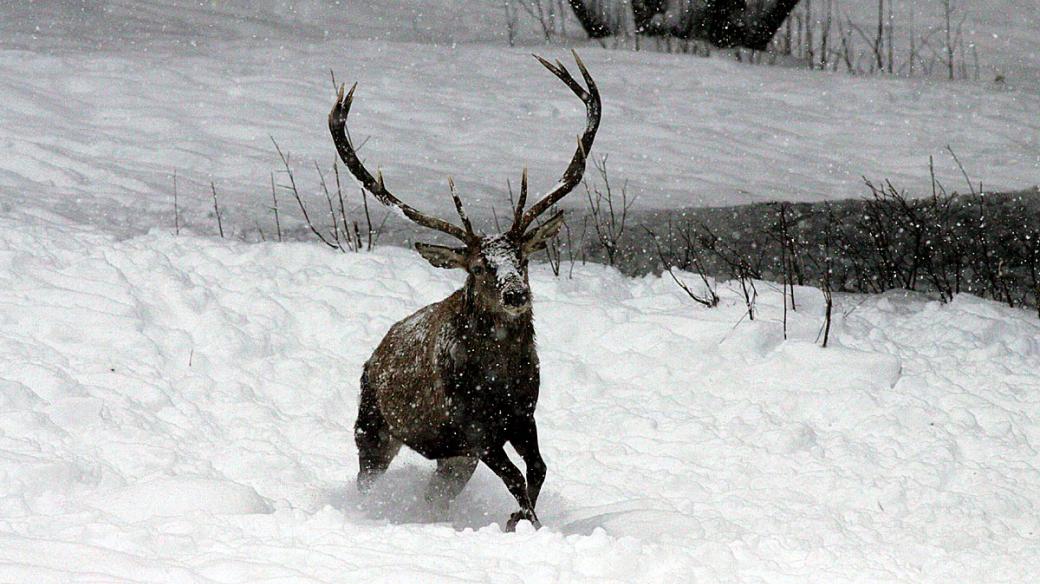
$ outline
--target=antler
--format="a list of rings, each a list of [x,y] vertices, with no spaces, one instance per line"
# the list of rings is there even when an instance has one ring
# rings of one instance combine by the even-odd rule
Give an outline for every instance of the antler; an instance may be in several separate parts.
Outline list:
[[[522,236],[530,224],[540,215],[557,203],[573,189],[580,182],[584,172],[589,151],[592,147],[601,117],[601,103],[599,91],[585,65],[576,52],[572,50],[574,58],[587,86],[587,90],[581,86],[558,59],[554,65],[537,55],[533,56],[562,81],[585,103],[587,110],[587,125],[583,134],[578,140],[578,145],[572,160],[558,183],[529,209],[523,212],[523,201],[515,211],[514,223],[510,231],[516,238]]]
[[[355,83],[344,98],[344,85],[340,86],[335,104],[329,114],[328,121],[330,131],[338,152],[343,162],[358,181],[378,200],[384,205],[398,208],[409,219],[422,226],[437,230],[452,236],[466,243],[470,243],[476,239],[468,220],[462,210],[461,202],[455,193],[452,184],[452,196],[466,229],[461,228],[438,218],[426,215],[403,202],[386,189],[381,172],[377,172],[377,178],[373,177],[359,159],[346,133],[346,123],[353,97],[357,84]]]

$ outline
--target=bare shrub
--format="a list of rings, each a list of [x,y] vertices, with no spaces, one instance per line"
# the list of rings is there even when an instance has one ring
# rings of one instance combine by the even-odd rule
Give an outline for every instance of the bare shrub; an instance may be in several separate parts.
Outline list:
[[[566,22],[569,13],[564,0],[503,0],[503,6],[506,20],[507,36],[510,46],[514,46],[519,24],[519,14],[523,13],[538,26],[545,41],[549,43],[556,35],[566,35]]]
[[[704,293],[700,294],[695,292],[681,279],[674,272],[674,256],[667,255],[661,245],[660,238],[649,228],[644,226],[644,229],[653,241],[659,258],[662,265],[674,282],[693,301],[706,307],[711,308],[718,306],[720,300],[713,283],[708,280],[698,255],[693,239],[687,230],[685,237],[686,246],[683,248],[685,263],[679,268],[689,270],[692,266],[700,278],[703,285]],[[669,228],[668,241],[674,241],[672,234],[672,224],[669,220]]]
[[[389,212],[384,215],[381,223],[374,225],[368,206],[367,196],[363,189],[361,193],[362,205],[365,222],[363,235],[362,228],[357,220],[350,220],[337,162],[332,162],[335,182],[335,194],[330,190],[325,174],[318,163],[314,163],[321,193],[328,211],[329,227],[320,229],[312,219],[297,182],[295,173],[288,154],[284,153],[273,137],[271,139],[282,163],[283,172],[288,182],[282,185],[276,183],[272,173],[272,208],[279,240],[283,240],[277,193],[278,188],[290,193],[296,202],[308,231],[324,245],[342,252],[353,251],[372,250],[384,228]]]
[[[588,179],[583,180],[587,198],[589,221],[592,225],[596,238],[606,255],[608,265],[614,266],[623,250],[629,212],[635,201],[635,197],[629,198],[627,188],[627,181],[623,182],[619,191],[612,185],[607,165],[607,157],[605,156],[593,163],[600,182],[591,184]]]

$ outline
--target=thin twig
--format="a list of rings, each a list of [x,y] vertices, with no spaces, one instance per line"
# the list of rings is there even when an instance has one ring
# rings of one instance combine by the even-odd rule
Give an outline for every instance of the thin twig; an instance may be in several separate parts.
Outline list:
[[[329,190],[323,174],[316,160],[314,163],[316,171],[319,175],[320,185],[322,189],[328,205],[330,215],[330,219],[332,223],[333,237],[337,247],[341,252],[345,252],[340,235],[340,230],[330,191]]]
[[[356,253],[357,249],[353,244],[353,238],[350,232],[349,225],[346,213],[344,200],[340,177],[338,170],[338,163],[334,158],[333,164],[337,195],[339,207],[341,222],[343,229],[344,235],[348,243],[348,247],[352,248]]]
[[[277,237],[279,242],[283,242],[282,232],[280,224],[279,209],[275,183],[274,174],[273,171],[270,175],[271,184],[272,206],[276,227]]]
[[[222,221],[219,207],[218,202],[217,193],[215,188],[215,184],[211,181],[211,188],[216,218],[221,239],[225,237],[224,231],[222,225]]]
[[[366,220],[367,230],[367,249],[371,252],[373,248],[373,227],[367,200],[367,191],[363,188],[360,190],[363,203],[363,207]]]
[[[951,147],[947,144],[946,148],[953,158],[966,181],[967,184],[972,195],[977,195],[982,193],[980,192],[977,193],[963,165],[960,160]],[[980,190],[981,192],[981,185]]]
[[[318,239],[332,249],[337,249],[336,245],[326,239],[314,226],[310,219],[304,203],[295,182],[294,174],[286,156],[280,148],[272,135],[270,138],[276,149],[283,163],[285,170],[290,182],[290,186],[286,187],[294,196],[303,215],[307,226]]]
[[[180,230],[179,211],[178,195],[177,180],[177,171],[178,170],[174,169],[173,176],[173,191],[174,203],[175,225],[175,235],[179,235]]]
[[[382,219],[378,227],[375,232],[375,236],[374,239],[370,245],[370,251],[372,245],[378,243],[379,238],[383,232],[384,227],[387,220],[392,211],[393,210],[387,210],[384,214]]]

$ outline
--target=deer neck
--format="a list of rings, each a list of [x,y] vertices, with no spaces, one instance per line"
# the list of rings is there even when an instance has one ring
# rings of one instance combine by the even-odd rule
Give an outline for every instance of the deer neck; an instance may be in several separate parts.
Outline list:
[[[461,291],[463,305],[458,323],[463,330],[463,336],[479,343],[520,347],[528,340],[533,340],[534,333],[532,312],[528,311],[519,315],[511,316],[482,306],[476,299],[472,286],[468,283]]]

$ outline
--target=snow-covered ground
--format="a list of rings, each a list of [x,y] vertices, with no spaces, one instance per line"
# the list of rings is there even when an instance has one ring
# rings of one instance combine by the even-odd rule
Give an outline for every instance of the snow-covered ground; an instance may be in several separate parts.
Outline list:
[[[499,3],[470,0],[387,2],[294,2],[295,13],[278,3],[158,1],[102,3],[104,8],[82,9],[94,3],[66,0],[43,3],[7,2],[0,6],[0,201],[4,206],[37,206],[123,234],[140,233],[157,224],[172,224],[172,174],[177,171],[184,219],[198,228],[212,225],[209,183],[215,181],[229,224],[238,230],[273,229],[268,206],[269,174],[280,167],[270,136],[293,154],[301,182],[313,205],[321,205],[314,161],[329,169],[335,154],[324,123],[333,97],[330,68],[344,81],[360,81],[351,123],[369,164],[381,166],[392,188],[426,208],[449,213],[446,180],[451,174],[477,215],[506,203],[506,179],[516,180],[527,163],[534,191],[546,189],[561,175],[583,125],[582,104],[528,55],[533,51],[568,60],[564,47],[535,44],[510,49],[503,39]],[[815,200],[861,196],[863,174],[921,191],[928,185],[928,156],[936,155],[938,175],[952,187],[962,185],[960,173],[943,149],[949,144],[965,162],[971,177],[992,189],[1020,189],[1040,183],[1040,79],[1010,76],[1007,84],[992,84],[994,64],[979,83],[870,78],[741,64],[723,55],[710,59],[584,47],[583,54],[602,88],[605,110],[595,153],[609,156],[615,181],[625,180],[643,208],[728,204],[769,199]],[[1022,35],[1020,47],[981,49],[984,57],[1005,55],[1040,62],[1035,35]],[[1008,31],[1034,30],[1036,8],[1026,8]]]
[[[784,340],[780,293],[760,282],[757,319],[748,321],[734,284],[722,284],[723,305],[712,311],[694,304],[667,278],[629,279],[601,266],[576,266],[572,278],[554,278],[544,265],[531,272],[544,381],[538,416],[549,475],[538,509],[545,528],[506,535],[498,528],[515,506],[502,484],[482,467],[448,515],[429,510],[418,499],[433,464],[404,453],[368,499],[353,489],[357,463],[352,434],[361,366],[391,323],[458,287],[460,275],[430,268],[412,251],[384,247],[374,254],[340,254],[310,243],[248,244],[197,235],[214,230],[208,184],[215,181],[229,230],[272,229],[268,180],[279,164],[269,135],[291,152],[307,196],[317,206],[314,160],[329,168],[334,154],[324,121],[334,92],[327,71],[361,82],[352,120],[368,163],[381,166],[391,187],[422,208],[448,212],[445,179],[451,173],[478,214],[505,202],[504,183],[528,163],[536,192],[557,180],[582,124],[581,104],[527,55],[532,51],[565,58],[563,47],[538,45],[529,27],[517,49],[505,46],[499,2],[468,0],[332,1],[51,0],[0,4],[0,582],[885,582],[1030,582],[1040,570],[1040,327],[1035,315],[962,295],[948,306],[901,295],[838,298],[831,348],[816,347],[823,312],[820,292],[802,287]],[[971,0],[968,4],[985,72],[1007,74],[1007,83],[857,78],[654,53],[581,49],[604,93],[605,115],[596,149],[646,208],[728,203],[774,198],[813,200],[859,195],[861,173],[917,188],[927,184],[927,157],[950,144],[987,188],[1020,188],[1040,182],[1040,9],[1034,2]],[[172,236],[172,172],[188,232]],[[938,174],[953,186],[960,171],[940,156]],[[283,195],[283,223],[299,224]]]
[[[460,274],[430,268],[412,251],[388,248],[373,254],[341,254],[306,243],[244,244],[160,231],[120,240],[97,228],[74,226],[48,213],[0,217],[0,582],[353,582],[1029,582],[1040,569],[1040,376],[1040,324],[1027,313],[961,295],[950,306],[896,295],[839,298],[831,348],[816,347],[823,302],[816,289],[799,288],[788,341],[783,340],[779,292],[762,282],[758,318],[747,321],[735,288],[723,284],[723,306],[712,311],[692,304],[670,280],[653,277],[631,280],[600,266],[575,267],[574,278],[556,279],[541,265],[532,274],[544,384],[538,415],[549,474],[540,507],[544,529],[505,535],[498,527],[515,505],[500,482],[482,467],[449,515],[438,516],[416,501],[433,466],[413,453],[401,456],[368,500],[359,498],[352,484],[357,465],[352,433],[361,365],[391,323],[460,285]]]

